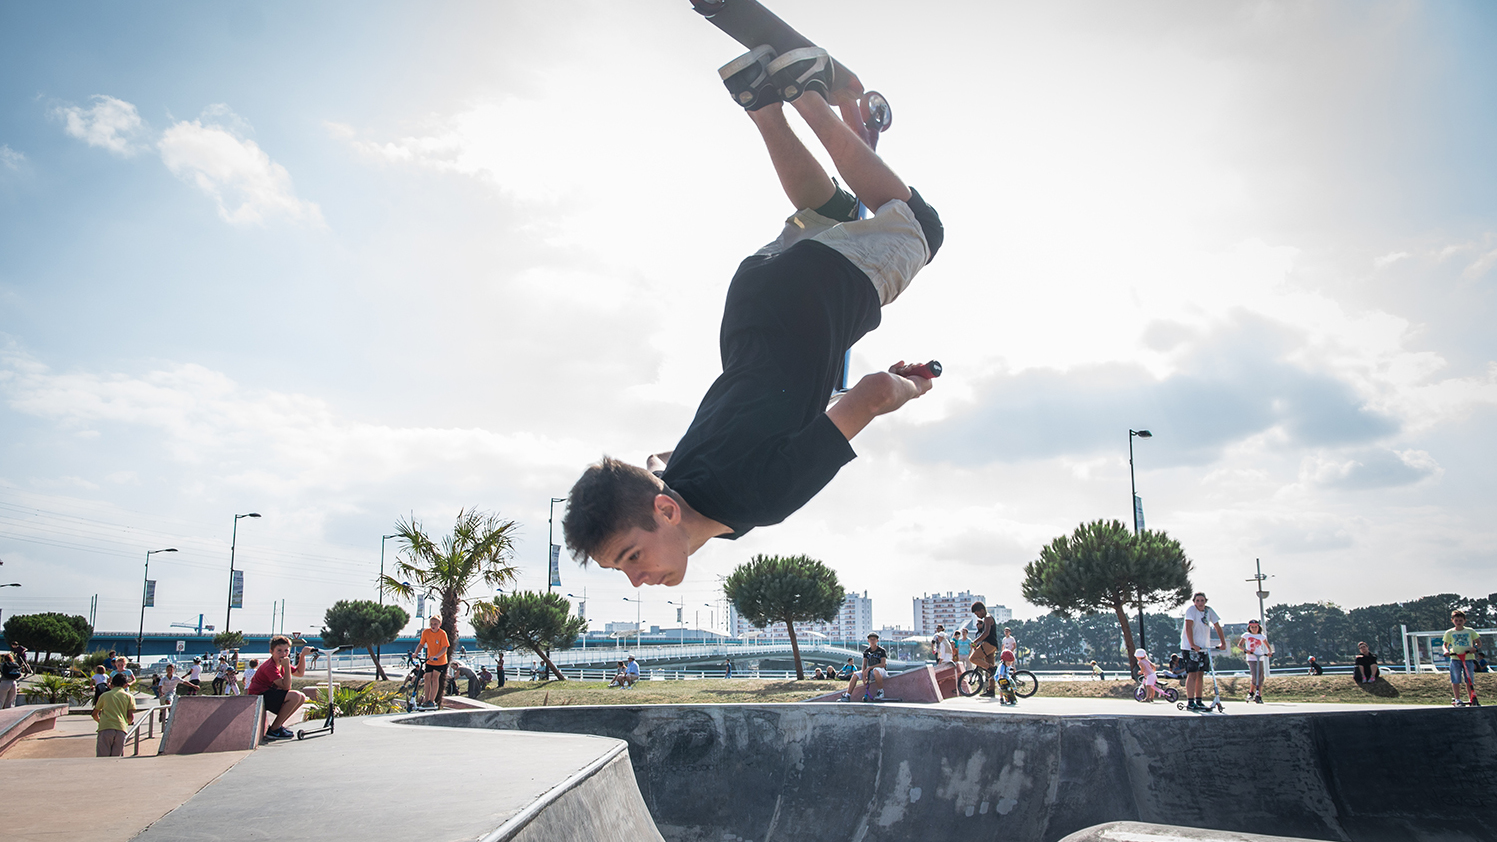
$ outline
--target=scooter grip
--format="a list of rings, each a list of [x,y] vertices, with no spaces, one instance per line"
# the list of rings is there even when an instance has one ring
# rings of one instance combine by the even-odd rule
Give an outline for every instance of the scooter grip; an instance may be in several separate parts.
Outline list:
[[[936,360],[932,360],[928,362],[918,365],[906,373],[906,376],[918,376],[933,379],[940,376],[943,370],[940,362]]]

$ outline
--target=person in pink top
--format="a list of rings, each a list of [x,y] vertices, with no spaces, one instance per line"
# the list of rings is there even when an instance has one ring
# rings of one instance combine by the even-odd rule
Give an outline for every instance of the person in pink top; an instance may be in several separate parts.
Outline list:
[[[306,646],[298,653],[293,665],[290,654],[291,644],[289,638],[279,634],[271,639],[271,656],[257,668],[247,687],[247,694],[262,696],[266,709],[275,714],[275,719],[265,735],[265,741],[293,738],[294,734],[284,725],[306,700],[302,693],[291,689],[291,678],[304,676],[306,655],[312,647]]]
[[[1153,702],[1157,692],[1157,668],[1152,662],[1146,650],[1142,648],[1137,648],[1134,654],[1145,690],[1145,702]]]

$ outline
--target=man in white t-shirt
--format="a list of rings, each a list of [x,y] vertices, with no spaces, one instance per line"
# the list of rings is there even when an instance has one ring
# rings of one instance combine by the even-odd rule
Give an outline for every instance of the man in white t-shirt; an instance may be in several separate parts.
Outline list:
[[[934,655],[938,669],[947,664],[954,664],[955,649],[942,624],[938,624],[932,642]]]
[[[1001,642],[1001,650],[1017,653],[1017,643],[1011,628],[1005,627],[1003,631],[1004,635]]]
[[[1202,702],[1203,682],[1203,673],[1210,670],[1209,649],[1215,648],[1224,649],[1226,645],[1225,635],[1216,612],[1208,607],[1206,594],[1198,592],[1192,597],[1192,605],[1186,609],[1181,636],[1182,664],[1186,672],[1187,710],[1200,710],[1206,708]],[[1214,648],[1211,642],[1211,631],[1214,627],[1218,643]]]

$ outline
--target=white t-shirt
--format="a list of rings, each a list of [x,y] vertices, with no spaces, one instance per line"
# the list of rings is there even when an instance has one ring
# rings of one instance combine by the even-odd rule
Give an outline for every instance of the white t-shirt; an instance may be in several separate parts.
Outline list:
[[[950,662],[954,660],[954,648],[944,632],[936,634],[934,640],[938,663]]]
[[[189,683],[191,682],[200,680],[202,672],[202,668],[200,664],[194,664],[189,671],[186,679]]]
[[[1191,623],[1193,627],[1194,645],[1204,650],[1210,649],[1211,630],[1213,625],[1220,623],[1220,619],[1214,610],[1208,606],[1203,613],[1192,604],[1186,610],[1181,632],[1181,650],[1188,650],[1192,648],[1192,643],[1186,636],[1186,623]]]
[[[1270,654],[1266,638],[1263,634],[1244,633],[1241,637],[1241,643],[1248,661],[1257,661],[1261,658],[1266,659]]]
[[[1002,638],[1002,649],[1008,651],[1015,651],[1017,646],[1016,640],[1011,634]]]
[[[167,676],[163,675],[160,687],[162,697],[165,698],[175,693],[179,684],[184,680],[178,675]]]

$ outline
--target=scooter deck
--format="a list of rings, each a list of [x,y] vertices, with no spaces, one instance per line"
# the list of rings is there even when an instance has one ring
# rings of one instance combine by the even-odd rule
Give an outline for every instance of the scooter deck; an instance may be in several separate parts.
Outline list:
[[[766,44],[780,54],[796,49],[818,45],[786,23],[756,0],[692,0],[693,7],[715,26],[749,50]],[[834,57],[832,61],[834,69],[833,90],[842,88],[857,77]]]

